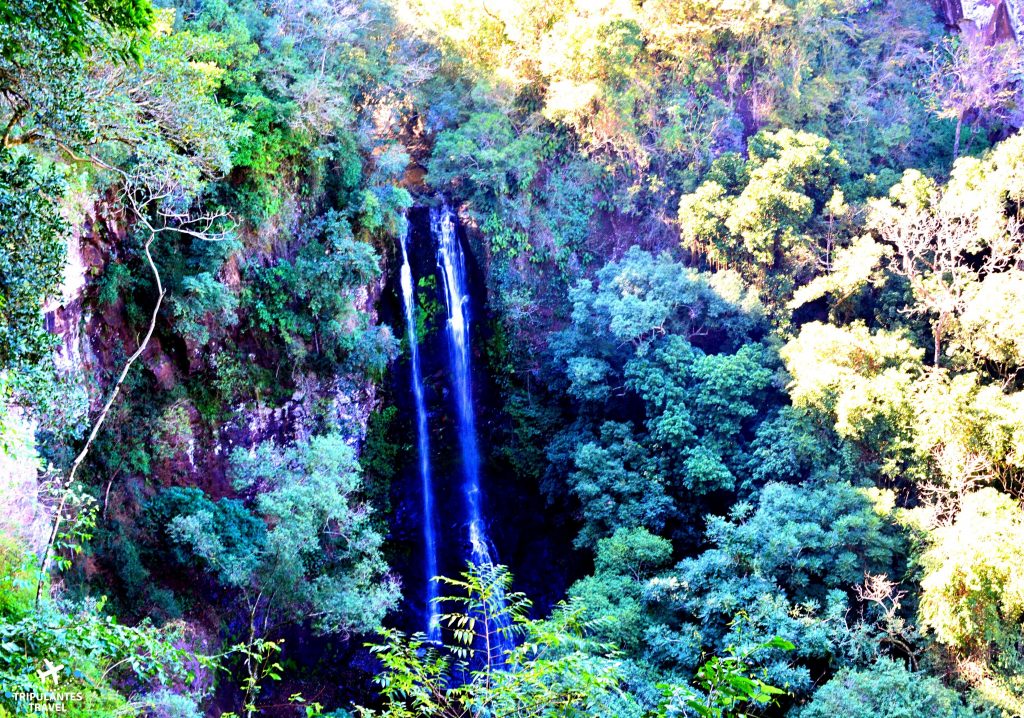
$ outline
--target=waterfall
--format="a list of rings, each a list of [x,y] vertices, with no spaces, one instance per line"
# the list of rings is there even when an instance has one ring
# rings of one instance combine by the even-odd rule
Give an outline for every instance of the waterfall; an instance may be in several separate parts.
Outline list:
[[[436,543],[436,522],[430,458],[430,443],[417,336],[415,290],[407,246],[410,230],[407,222],[401,238],[402,264],[400,278],[410,356],[411,385],[415,402],[417,442],[423,511],[424,563],[426,582],[425,592],[427,619],[427,639],[432,642],[440,642],[440,620],[437,582],[432,579],[439,574]]]
[[[481,507],[481,462],[474,410],[470,356],[470,302],[464,254],[457,237],[455,215],[445,201],[440,207],[432,208],[430,214],[431,232],[437,245],[437,263],[443,279],[443,294],[447,312],[446,332],[448,341],[451,367],[451,379],[455,397],[458,435],[462,458],[463,491],[467,510],[470,559],[474,565],[483,567],[494,566],[494,558]],[[504,596],[497,595],[491,608],[504,617],[496,629],[497,648],[503,652],[511,648],[508,622],[501,610],[505,606]]]
[[[454,215],[445,203],[442,207],[431,210],[431,229],[437,244],[438,265],[443,279],[444,299],[448,316],[446,328],[450,354],[452,381],[458,418],[458,435],[462,457],[463,488],[467,507],[471,559],[475,564],[486,565],[493,563],[482,516],[480,501],[480,457],[475,422],[470,364],[469,301],[464,255],[457,239]]]

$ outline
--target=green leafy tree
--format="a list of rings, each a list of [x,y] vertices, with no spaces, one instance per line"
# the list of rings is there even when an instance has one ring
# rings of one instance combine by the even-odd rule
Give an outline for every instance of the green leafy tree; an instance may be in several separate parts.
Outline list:
[[[793,713],[799,718],[824,718],[828,716],[842,715],[851,718],[899,718],[926,715],[947,718],[972,715],[956,692],[946,687],[935,677],[910,670],[901,662],[883,657],[870,667],[862,670],[843,669],[815,692],[810,702]]]
[[[367,507],[357,500],[361,477],[351,449],[338,435],[327,435],[283,450],[266,443],[249,452],[239,449],[232,455],[232,473],[237,489],[250,499],[250,509],[237,499],[210,500],[199,489],[170,489],[149,505],[148,514],[153,531],[165,534],[175,561],[186,566],[198,562],[223,585],[239,589],[257,634],[262,636],[280,623],[310,619],[319,631],[344,634],[373,630],[398,599],[398,584],[389,575],[380,550],[382,541]]]
[[[574,471],[570,477],[572,492],[580,499],[582,516],[586,524],[577,542],[584,545],[592,543],[599,537],[623,527],[644,526],[657,531],[664,530],[666,520],[672,512],[673,504],[666,491],[664,478],[651,470],[649,453],[633,435],[631,427],[627,424],[609,421],[601,425],[598,440],[579,444],[573,456]]]
[[[750,140],[748,158],[739,178],[730,169],[736,158],[717,159],[710,174],[714,177],[680,200],[679,218],[684,246],[690,246],[705,255],[713,266],[735,268],[750,280],[764,284],[770,280],[774,291],[789,292],[797,276],[808,274],[815,266],[818,247],[813,224],[829,211],[829,202],[847,179],[847,164],[827,139],[799,131],[782,130],[776,133],[762,132]],[[739,179],[722,185],[718,179]]]
[[[796,644],[795,662],[776,652],[767,651],[760,659],[771,682],[804,693],[811,685],[807,662],[844,655],[848,628],[844,617],[849,608],[848,593],[867,573],[893,573],[899,570],[898,559],[904,546],[868,492],[840,482],[798,487],[778,483],[765,486],[754,505],[742,502],[733,507],[729,518],[709,517],[706,537],[714,546],[694,558],[686,558],[674,569],[651,579],[645,592],[652,611],[668,611],[670,618],[662,619],[661,640],[653,644],[650,659],[671,665],[690,654],[665,650],[675,644],[688,645],[687,636],[694,633],[716,654],[731,645],[741,650],[779,636]]]
[[[446,130],[438,135],[428,166],[428,174],[435,185],[441,186],[459,183],[465,184],[465,188],[459,188],[461,194],[473,200],[474,204],[482,210],[493,207],[500,197],[525,189],[530,183],[537,170],[537,161],[540,148],[538,140],[529,134],[519,132],[505,115],[497,112],[480,112],[472,115],[456,129]]]
[[[237,309],[238,305],[238,297],[208,272],[203,272],[197,275],[186,277],[182,283],[183,294],[179,297],[175,297],[172,304],[177,325],[186,337],[200,346],[208,344],[211,338],[209,324],[219,327],[229,327],[238,323]]]
[[[714,656],[699,668],[694,681],[696,687],[665,687],[666,699],[659,708],[658,716],[692,715],[701,718],[748,718],[747,708],[751,705],[756,712],[776,703],[779,697],[787,693],[759,678],[749,664],[752,656],[759,651],[773,649],[789,651],[795,649],[793,644],[781,638],[774,638],[761,645],[740,651],[731,647],[727,648],[724,656]]]
[[[229,587],[246,583],[257,569],[260,554],[266,544],[266,528],[264,523],[245,508],[241,501],[234,499],[211,500],[197,487],[166,489],[147,504],[145,526],[147,537],[167,542],[170,558],[183,568],[197,564],[215,574],[220,582]],[[158,560],[166,559],[161,555]]]
[[[150,524],[165,536],[175,563],[208,571],[220,585],[237,592],[233,608],[241,612],[249,630],[233,651],[239,666],[246,715],[255,715],[264,682],[281,679],[280,642],[269,637],[283,625],[309,621],[318,633],[338,635],[346,639],[352,634],[374,631],[399,599],[399,582],[391,576],[381,550],[383,539],[368,507],[358,499],[361,488],[360,471],[353,452],[340,436],[327,434],[283,449],[266,442],[249,451],[238,449],[231,456],[231,473],[236,490],[246,497],[248,506],[235,499],[212,501],[197,489],[170,489],[149,506]]]
[[[611,536],[597,541],[594,574],[577,581],[570,589],[569,596],[586,607],[588,616],[607,620],[596,627],[596,636],[618,646],[628,655],[636,655],[641,649],[652,618],[645,599],[644,588],[646,581],[660,573],[671,562],[672,546],[668,540],[652,534],[644,528],[620,528]]]
[[[23,154],[16,156],[5,150],[0,156],[0,214],[3,218],[0,233],[0,371],[10,371],[22,366],[31,367],[41,361],[54,343],[42,323],[42,306],[44,301],[59,289],[65,257],[64,233],[68,227],[58,212],[58,203],[65,190],[64,180],[55,168],[44,169],[31,157]]]
[[[232,475],[236,489],[249,497],[254,511],[267,522],[266,540],[248,590],[252,609],[265,613],[265,624],[275,617],[296,621],[309,619],[319,631],[345,634],[375,629],[387,611],[393,608],[398,598],[398,583],[389,574],[381,552],[382,538],[371,521],[369,508],[357,499],[361,486],[360,470],[352,450],[339,435],[325,435],[284,449],[263,443],[251,452],[237,450],[232,456]],[[273,588],[272,593],[263,595],[263,589]]]
[[[525,618],[528,603],[522,595],[510,593],[510,578],[505,567],[472,567],[459,579],[445,581],[456,593],[442,602],[453,600],[460,610],[443,615],[442,624],[451,630],[454,656],[426,642],[420,633],[408,638],[399,631],[385,630],[383,644],[369,645],[385,669],[378,679],[385,706],[380,712],[360,708],[360,715],[394,718],[515,715],[541,717],[611,714],[624,716],[637,715],[635,705],[620,687],[621,679],[613,647],[596,642],[589,635],[598,623],[585,618],[583,607],[575,602],[559,605],[545,622]],[[488,639],[497,628],[518,637],[515,647],[504,650]],[[494,601],[495,590],[504,597],[500,604]]]
[[[60,51],[84,56],[90,50],[98,45],[107,49],[114,49],[137,60],[146,42],[154,17],[153,5],[147,0],[5,0],[0,7],[0,23],[4,28],[4,34],[0,42],[0,54],[5,60],[20,56],[17,38],[19,33],[41,29]]]
[[[387,329],[371,325],[368,314],[357,306],[358,292],[381,273],[373,246],[354,238],[351,225],[341,213],[331,211],[309,226],[309,236],[301,245],[294,260],[282,258],[272,265],[253,267],[251,285],[243,300],[254,328],[279,340],[285,345],[288,361],[308,362],[321,357],[333,366],[347,362],[354,368],[361,368],[372,373],[381,373],[395,350],[396,342]]]
[[[578,420],[553,441],[549,458],[569,465],[565,483],[579,500],[585,524],[578,543],[588,545],[620,528],[643,526],[657,533],[682,514],[679,498],[685,490],[699,496],[735,488],[738,476],[746,478],[748,442],[742,438],[751,434],[773,405],[771,354],[751,340],[764,330],[760,305],[734,274],[701,274],[634,248],[620,261],[610,263],[597,273],[597,283],[582,282],[570,292],[574,305],[571,325],[554,340],[554,349],[568,383],[567,391],[578,402]]]

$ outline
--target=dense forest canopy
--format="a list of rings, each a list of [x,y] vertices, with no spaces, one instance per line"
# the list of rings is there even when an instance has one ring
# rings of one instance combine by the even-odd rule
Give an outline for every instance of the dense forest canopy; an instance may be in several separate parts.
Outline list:
[[[701,717],[1019,717],[1024,715],[1024,125],[1019,0],[164,0],[0,0],[0,717],[64,712],[76,716]],[[481,504],[494,545],[463,556],[456,476],[468,475],[465,430],[479,433]],[[463,250],[468,406],[453,383],[451,279],[434,255],[441,230]],[[445,576],[421,575],[422,525],[439,531]],[[441,641],[426,636],[424,586],[436,579]],[[438,483],[437,518],[419,514],[428,478]]]

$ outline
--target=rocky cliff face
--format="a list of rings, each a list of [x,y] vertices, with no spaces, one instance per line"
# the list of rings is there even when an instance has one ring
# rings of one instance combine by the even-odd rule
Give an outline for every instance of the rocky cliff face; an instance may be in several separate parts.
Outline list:
[[[991,45],[1007,41],[1020,42],[1021,33],[1024,28],[1024,2],[1020,0],[935,0],[935,5],[940,17],[948,26],[957,28],[970,40]]]
[[[367,421],[377,402],[376,384],[365,377],[304,375],[293,379],[296,388],[288,399],[268,404],[264,399],[224,408],[222,421],[207,421],[187,398],[177,400],[164,413],[172,415],[179,429],[177,437],[157,436],[159,428],[150,426],[153,435],[166,443],[166,448],[152,466],[152,479],[159,485],[195,485],[217,498],[231,491],[225,479],[228,455],[237,447],[248,448],[269,441],[285,444],[303,439],[327,425],[334,428],[358,449],[365,435]],[[58,338],[54,360],[69,386],[77,386],[84,397],[75,416],[69,418],[79,436],[85,435],[112,387],[110,378],[121,370],[125,356],[138,348],[139,332],[129,323],[124,296],[104,305],[96,301],[95,285],[110,263],[128,252],[132,239],[123,213],[107,198],[68,209],[72,230],[68,238],[66,271],[61,292],[44,307],[48,330]],[[186,345],[184,350],[170,351],[162,344],[159,326],[134,371],[148,372],[158,392],[175,393],[178,387],[206,367],[201,353]],[[360,290],[356,306],[376,323],[376,305],[384,284],[384,273],[379,280]],[[222,269],[222,281],[236,293],[243,290],[238,258],[233,256]],[[135,398],[123,391],[114,408],[129,405]],[[160,314],[164,323],[171,306],[166,300]],[[274,245],[254,237],[254,243],[265,247]],[[234,339],[247,340],[236,326]],[[289,221],[303,222],[300,212]],[[25,474],[36,476],[35,467]],[[253,353],[249,360],[259,361]]]

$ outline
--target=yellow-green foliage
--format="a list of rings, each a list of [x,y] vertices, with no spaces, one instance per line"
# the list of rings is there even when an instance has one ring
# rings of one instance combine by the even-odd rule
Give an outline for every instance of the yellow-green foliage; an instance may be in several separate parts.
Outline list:
[[[840,327],[815,322],[805,325],[798,336],[782,348],[781,355],[791,375],[789,390],[793,405],[830,424],[841,437],[853,441],[889,475],[920,479],[927,475],[944,483],[955,482],[984,465],[999,475],[1013,477],[1024,467],[1024,396],[1019,392],[1007,393],[997,384],[985,383],[982,374],[970,373],[955,375],[944,370],[927,372],[922,364],[923,352],[902,335],[882,330],[871,332],[861,323]]]
[[[957,160],[941,202],[944,209],[955,214],[976,217],[978,234],[981,241],[990,243],[1006,232],[1010,219],[1007,207],[1024,200],[1024,136],[1018,134],[997,145],[982,158],[962,158]]]
[[[989,487],[964,496],[956,519],[931,531],[929,547],[920,558],[924,569],[919,615],[921,626],[949,651],[962,677],[972,684],[974,701],[990,709],[987,715],[1018,716],[1024,714],[1024,654],[1024,623],[1024,510],[1017,499]]]
[[[990,275],[969,290],[967,307],[960,319],[960,339],[964,346],[977,356],[1003,366],[1014,367],[1024,365],[1024,314],[1019,310],[1024,304],[1024,272],[1013,269],[1006,272]]]
[[[18,618],[26,614],[32,607],[36,574],[32,560],[25,549],[14,538],[0,534],[0,619]]]
[[[765,289],[764,295],[775,300],[790,295],[792,281],[813,266],[820,241],[814,232],[818,224],[834,223],[836,216],[849,213],[841,187],[850,174],[847,163],[828,139],[802,131],[782,130],[778,132],[761,132],[749,139],[748,160],[744,164],[737,155],[725,155],[714,162],[705,182],[694,191],[681,197],[678,214],[682,243],[701,254],[711,266],[735,268],[749,281]]]
[[[968,656],[984,660],[1024,639],[1021,622],[1024,612],[1024,511],[1017,500],[992,488],[985,488],[964,497],[960,511],[952,524],[934,529],[931,536],[932,545],[920,558],[925,569],[920,608],[922,624],[933,633],[938,641]]]
[[[788,387],[793,405],[819,416],[827,416],[838,434],[857,443],[881,461],[883,470],[891,474],[898,472],[910,457],[914,416],[914,388],[921,377],[923,352],[898,333],[882,331],[871,332],[862,324],[840,327],[814,322],[804,326],[798,336],[783,348],[781,355],[793,378]]]

